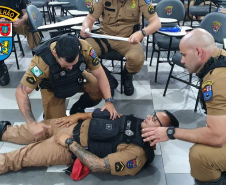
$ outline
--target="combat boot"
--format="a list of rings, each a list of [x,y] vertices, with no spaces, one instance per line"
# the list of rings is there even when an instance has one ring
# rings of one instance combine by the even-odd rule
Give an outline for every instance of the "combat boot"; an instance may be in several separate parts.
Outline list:
[[[218,179],[208,182],[201,182],[197,180],[195,180],[195,185],[226,185],[226,172],[223,172],[221,177]]]
[[[1,141],[3,133],[4,133],[7,128],[7,125],[11,125],[12,124],[8,121],[0,121],[0,141]]]
[[[85,112],[85,108],[87,108],[92,107],[97,105],[102,101],[100,100],[94,100],[87,94],[89,93],[84,93],[84,94],[80,96],[79,100],[75,103],[73,105],[70,110],[70,115],[78,113],[83,113]]]
[[[122,81],[124,88],[124,94],[128,96],[129,96],[133,95],[134,91],[133,80],[133,75],[137,73],[129,73],[126,68],[127,67],[124,67],[123,76],[123,83]]]
[[[7,67],[4,62],[0,62],[0,84],[1,86],[5,86],[5,85],[9,84],[10,80],[10,79]]]

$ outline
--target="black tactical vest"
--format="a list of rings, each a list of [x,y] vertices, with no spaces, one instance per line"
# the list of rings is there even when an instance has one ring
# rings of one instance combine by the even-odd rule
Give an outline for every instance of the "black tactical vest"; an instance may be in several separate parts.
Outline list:
[[[93,118],[90,123],[88,134],[88,150],[94,154],[101,158],[105,157],[109,154],[113,153],[117,151],[117,146],[123,143],[132,144],[136,145],[144,149],[148,160],[145,165],[149,165],[153,161],[154,157],[154,151],[152,146],[151,148],[149,142],[143,142],[143,138],[141,136],[141,124],[143,121],[143,119],[137,118],[132,115],[126,116],[122,116],[114,120],[111,120],[101,114],[100,116],[96,116],[93,113]],[[94,110],[98,112],[98,109]]]
[[[42,44],[33,49],[33,54],[34,54],[41,57],[46,64],[49,65],[50,74],[50,78],[48,79],[43,79],[41,83],[39,85],[41,89],[49,89],[53,91],[55,97],[60,98],[65,98],[70,97],[77,93],[81,87],[83,83],[83,79],[82,73],[87,67],[84,57],[81,53],[82,48],[81,44],[77,38],[78,45],[80,46],[79,57],[79,59],[77,63],[73,66],[72,70],[67,70],[63,68],[61,68],[60,64],[56,62],[55,58],[52,53],[50,49],[50,44],[58,40],[60,36],[57,37],[53,38]]]
[[[208,73],[216,68],[222,67],[226,67],[226,57],[221,55],[218,59],[212,57],[206,62],[204,66],[197,75],[200,79],[200,83],[202,87],[203,79]],[[201,87],[200,88],[199,93],[199,97],[201,105],[202,105],[202,109],[204,109],[206,114],[207,112],[206,104],[205,102]]]

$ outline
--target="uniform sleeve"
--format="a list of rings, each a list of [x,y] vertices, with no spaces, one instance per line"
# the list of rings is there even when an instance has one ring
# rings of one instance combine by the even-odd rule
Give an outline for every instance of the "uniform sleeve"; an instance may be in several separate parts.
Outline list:
[[[139,172],[146,162],[147,160],[146,155],[143,149],[142,148],[132,144],[126,145],[128,144],[122,144],[124,145],[119,145],[117,149],[118,151],[115,153],[109,154],[108,156],[110,164],[111,172],[112,175],[124,176],[125,175],[134,175],[138,172]],[[120,147],[121,149],[118,148]]]
[[[93,1],[90,6],[89,9],[89,16],[90,14],[93,18],[97,19],[102,15],[104,8],[103,4],[103,0],[93,0]]]
[[[208,81],[208,80],[203,81],[202,88],[202,92],[206,103],[207,109],[207,115],[226,115],[226,82],[225,84],[226,79],[225,68],[222,68],[225,70],[223,70],[219,68],[217,70],[215,69],[211,76],[217,73],[218,77],[216,78],[214,78]],[[213,83],[211,86],[210,83]],[[211,98],[208,100],[206,99]]]
[[[80,41],[82,45],[82,53],[85,59],[89,69],[91,71],[98,69],[101,65],[98,57],[95,51],[92,47],[88,42],[84,40],[80,40]]]
[[[29,67],[22,78],[21,83],[22,84],[30,88],[35,89],[40,82],[41,82],[43,78],[49,78],[49,66],[45,63],[44,62],[41,58],[35,55],[32,60],[29,66]]]
[[[149,20],[152,16],[156,15],[155,9],[154,6],[153,7],[150,3],[150,0],[139,0],[139,2],[140,10],[146,19]]]

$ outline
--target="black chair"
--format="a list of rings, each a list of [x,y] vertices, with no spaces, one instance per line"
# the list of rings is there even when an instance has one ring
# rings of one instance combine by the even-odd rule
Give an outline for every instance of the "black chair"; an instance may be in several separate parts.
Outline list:
[[[218,13],[219,12],[215,12],[207,15],[205,17],[202,21],[200,25],[200,27],[206,30],[210,33],[211,33],[217,43],[224,44],[224,38],[226,38],[226,14]],[[180,62],[182,58],[182,55],[178,53],[174,55],[171,62],[170,61],[171,68],[167,82],[165,88],[163,95],[164,96],[166,95],[167,87],[168,89],[169,82],[171,78],[178,80],[194,87],[200,90],[200,84],[193,84],[191,80],[192,74],[189,74],[189,81],[184,80],[173,75],[172,73],[175,66],[176,65],[181,67],[184,68],[184,65]],[[216,20],[221,23],[221,25],[219,29],[213,29],[213,22],[217,21]],[[197,111],[198,99],[198,97],[197,97],[194,111]],[[224,46],[223,46],[224,48],[226,47]]]
[[[19,34],[13,33],[13,42],[12,52],[16,53],[15,54],[16,62],[18,71],[20,69],[18,59],[17,52],[15,44],[18,43],[19,45],[20,50],[22,53],[23,58],[25,56],[23,48],[21,42]],[[17,36],[17,42],[14,38],[15,36]]]
[[[188,0],[188,7],[186,11],[186,15],[188,16],[191,22],[191,27],[193,26],[193,22],[196,21],[202,22],[200,21],[202,20],[197,19],[198,17],[202,16],[206,16],[208,14],[212,12],[216,12],[218,11],[217,6],[218,8],[218,2],[215,0],[197,0],[194,5],[195,6],[190,6],[190,4],[191,0]],[[207,1],[211,2],[208,4],[206,4]],[[184,17],[183,25],[184,25],[185,19]],[[193,16],[197,18],[196,19],[193,18]],[[204,5],[199,5],[202,3]]]
[[[46,19],[45,12],[46,14],[47,12],[49,19],[51,25],[51,22],[50,9],[48,5],[49,1],[50,0],[31,0],[32,5],[34,5],[38,8],[42,8],[42,11],[41,11],[43,14],[44,19],[45,23],[46,26]],[[45,10],[45,6],[47,9],[48,10]]]
[[[155,52],[159,53],[158,54],[157,59],[156,71],[155,78],[155,82],[157,82],[157,78],[158,72],[159,63],[164,63],[169,61],[170,53],[170,51],[175,51],[179,50],[179,46],[180,38],[166,36],[158,33],[154,33],[153,36],[153,48],[150,61],[150,66],[151,66],[154,53]],[[178,0],[161,0],[156,7],[156,11],[159,17],[164,18],[173,18],[177,20],[178,22],[184,19],[185,13],[184,7],[182,2]],[[167,61],[160,61],[160,52],[162,52],[163,51],[167,51]],[[167,7],[171,7],[172,8],[170,12],[169,10],[168,12]],[[148,50],[148,43],[147,41],[147,46],[146,51]],[[156,44],[159,47],[157,48],[156,49]],[[150,38],[148,36],[147,40]],[[146,55],[147,57],[147,52]]]
[[[98,57],[101,59],[102,66],[103,64],[102,60],[104,59],[113,61],[112,62],[112,66],[113,68],[115,67],[114,62],[115,61],[120,61],[120,72],[111,71],[112,74],[119,74],[121,78],[121,82],[120,91],[121,95],[123,92],[122,84],[123,78],[122,80],[123,76],[122,74],[123,72],[123,63],[127,60],[125,60],[123,55],[121,55],[118,51],[114,50],[110,50],[109,52]],[[106,65],[105,67],[107,67]]]
[[[68,10],[76,10],[76,0],[57,0],[60,2],[70,2],[70,4],[66,5],[62,5],[61,8],[61,15],[58,19],[58,22],[60,22],[74,17],[70,15],[68,15]]]

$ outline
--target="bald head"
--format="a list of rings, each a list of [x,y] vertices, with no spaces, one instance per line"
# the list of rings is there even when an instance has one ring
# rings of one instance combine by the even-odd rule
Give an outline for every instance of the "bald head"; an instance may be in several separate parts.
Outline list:
[[[197,48],[197,47],[201,48],[206,51],[210,51],[214,49],[215,47],[215,42],[213,37],[210,33],[203,29],[199,28],[197,29],[195,29],[183,37],[181,41],[181,45],[185,45],[190,48]]]

